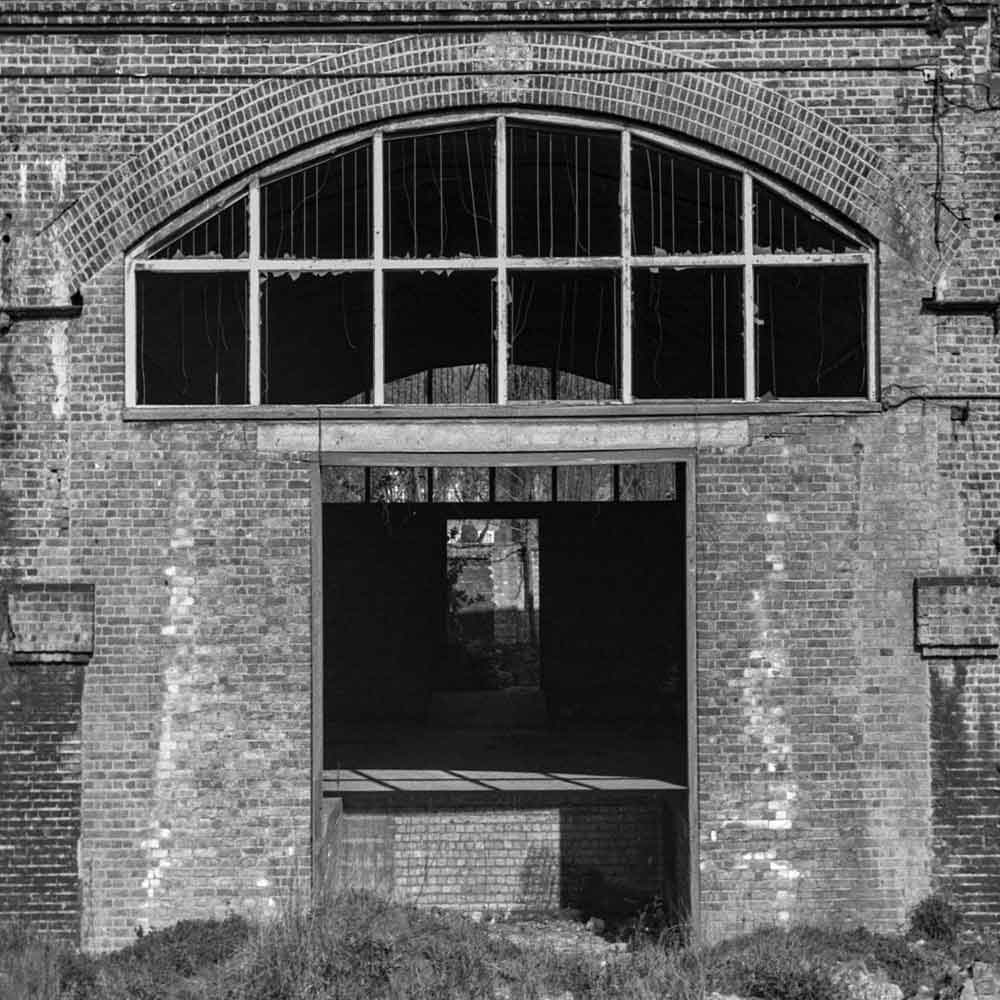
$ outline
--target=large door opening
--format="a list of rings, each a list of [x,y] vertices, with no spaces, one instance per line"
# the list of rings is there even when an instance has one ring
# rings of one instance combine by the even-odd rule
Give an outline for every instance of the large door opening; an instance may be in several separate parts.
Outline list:
[[[327,879],[439,905],[488,909],[569,905],[613,915],[662,896],[675,920],[688,917],[687,569],[683,465],[653,464],[646,466],[569,466],[521,470],[511,490],[513,470],[326,469],[323,518],[324,677],[323,682],[323,856]]]

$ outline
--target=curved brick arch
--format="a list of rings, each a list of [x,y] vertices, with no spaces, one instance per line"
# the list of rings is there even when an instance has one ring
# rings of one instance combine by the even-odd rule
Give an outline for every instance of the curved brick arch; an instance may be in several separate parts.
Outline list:
[[[508,104],[616,116],[674,132],[725,150],[775,173],[843,214],[923,269],[934,265],[916,233],[926,232],[931,206],[917,192],[901,189],[892,172],[873,149],[817,113],[733,72],[710,72],[662,47],[610,37],[551,32],[412,36],[363,46],[312,64],[313,77],[270,78],[195,115],[89,189],[57,223],[54,234],[78,282],[83,283],[117,254],[183,207],[238,176],[295,149],[340,132],[399,115]]]

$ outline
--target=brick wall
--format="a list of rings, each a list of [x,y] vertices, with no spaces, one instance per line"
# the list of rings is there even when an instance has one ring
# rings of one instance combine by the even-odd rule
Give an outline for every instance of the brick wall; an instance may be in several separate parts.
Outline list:
[[[95,587],[94,656],[83,670],[81,843],[84,940],[105,948],[186,915],[276,907],[309,872],[311,616],[310,453],[262,451],[254,420],[160,423],[123,420],[123,248],[210,190],[290,150],[381,114],[499,103],[615,115],[727,149],[826,201],[879,238],[879,373],[887,411],[736,414],[745,444],[710,446],[711,418],[700,416],[694,476],[696,558],[700,903],[709,932],[829,915],[891,927],[935,884],[957,884],[984,921],[1000,915],[1000,889],[968,873],[990,870],[988,776],[994,752],[992,663],[928,665],[914,647],[912,589],[914,577],[996,574],[998,405],[973,399],[967,421],[952,421],[949,402],[907,397],[996,391],[997,348],[988,316],[930,317],[919,304],[936,287],[943,296],[997,295],[997,123],[979,84],[990,55],[984,7],[937,33],[896,5],[851,5],[800,23],[764,4],[748,23],[737,5],[715,1],[670,10],[654,32],[623,7],[619,25],[505,28],[502,44],[467,25],[414,39],[403,11],[378,36],[309,29],[303,18],[327,16],[315,3],[287,4],[280,32],[259,30],[273,14],[254,4],[206,3],[182,25],[149,24],[150,4],[130,4],[128,34],[93,10],[74,15],[105,33],[72,33],[72,23],[0,38],[4,113],[0,144],[0,304],[65,302],[78,284],[85,300],[81,319],[18,321],[0,340],[0,582],[84,582]],[[25,823],[14,785],[4,782],[2,813]],[[531,3],[506,5],[495,16],[542,17]],[[57,676],[48,664],[30,677]]]

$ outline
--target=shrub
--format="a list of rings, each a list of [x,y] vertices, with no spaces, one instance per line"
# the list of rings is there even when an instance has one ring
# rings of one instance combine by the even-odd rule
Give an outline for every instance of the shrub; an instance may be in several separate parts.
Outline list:
[[[910,912],[907,936],[913,939],[923,939],[947,945],[956,943],[963,920],[962,913],[941,894],[933,894],[921,900]]]

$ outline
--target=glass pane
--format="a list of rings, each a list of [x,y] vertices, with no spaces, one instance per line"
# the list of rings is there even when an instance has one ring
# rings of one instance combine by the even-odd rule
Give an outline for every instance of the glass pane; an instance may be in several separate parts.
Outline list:
[[[261,185],[262,252],[265,257],[275,259],[284,257],[334,259],[371,257],[370,145],[366,144],[324,158],[267,183]]]
[[[754,182],[753,215],[754,251],[760,253],[793,253],[797,252],[830,253],[840,253],[860,251],[864,249],[860,243],[847,238],[821,220],[759,183]]]
[[[621,251],[619,204],[620,166],[620,136],[616,133],[592,132],[513,125],[508,130],[509,216],[509,252],[513,255],[532,257],[618,255]]]
[[[138,323],[137,328],[137,399],[140,404],[242,404],[248,402],[247,357],[248,332],[247,327],[248,275],[228,273],[205,275],[138,272],[136,278]]]
[[[370,274],[320,275],[263,273],[261,277],[262,361],[262,401],[266,403],[314,404],[369,403],[372,378],[372,278]]]
[[[694,253],[705,254],[739,253],[742,243],[742,175],[736,172],[723,170],[655,146],[633,139],[631,162],[632,237],[634,253],[646,255]]]
[[[362,466],[328,466],[321,469],[322,503],[363,503],[366,499],[366,468]]]
[[[636,269],[633,273],[633,394],[635,398],[741,398],[744,392],[743,349],[743,275],[739,269],[663,269]]]
[[[584,502],[611,501],[614,497],[614,488],[613,484],[614,466],[609,464],[591,464],[587,465],[556,466],[556,501],[575,501]]]
[[[490,498],[490,469],[486,467],[441,467],[432,469],[433,475],[432,499],[437,502],[454,503],[477,502],[488,502]]]
[[[800,267],[783,266],[755,268],[757,315],[757,390],[760,397],[857,397],[867,395],[866,267],[862,266]]]
[[[511,360],[508,370],[508,397],[512,400],[605,400],[617,398],[619,389],[619,275],[610,271],[565,271],[561,272],[514,272],[510,274],[511,302],[510,332]]]
[[[387,256],[406,258],[472,256],[493,256],[496,252],[495,195],[495,126],[487,125],[390,138],[385,141],[386,179],[385,225]]]
[[[550,501],[552,497],[552,485],[553,471],[551,466],[539,466],[537,467],[497,467],[495,472],[496,501],[507,502]]]
[[[374,466],[369,468],[370,480],[370,497],[373,502],[390,503],[419,503],[426,502],[428,498],[428,472],[427,468]]]
[[[540,634],[539,539],[538,520],[530,518],[454,519],[447,520],[447,650],[433,685],[438,690],[497,690],[515,688],[538,688],[540,681]]]
[[[385,332],[386,348],[385,371],[385,403],[487,403],[491,401],[491,382],[493,327],[492,273],[462,272],[445,274],[401,272],[385,274]]]
[[[247,257],[249,247],[248,226],[248,201],[245,196],[209,218],[195,225],[157,250],[152,256],[159,259],[179,259],[192,257],[234,259]]]
[[[624,501],[671,501],[676,499],[676,469],[674,463],[664,462],[624,464],[619,466],[619,500]]]

